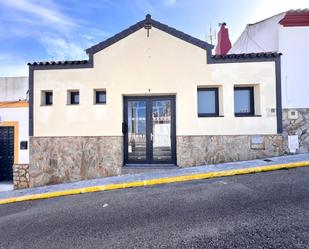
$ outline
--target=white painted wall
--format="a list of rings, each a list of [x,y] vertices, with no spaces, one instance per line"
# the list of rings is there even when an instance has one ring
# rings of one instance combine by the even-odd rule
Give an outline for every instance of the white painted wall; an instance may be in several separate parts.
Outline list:
[[[28,77],[0,77],[0,102],[5,101],[14,101],[25,100],[27,95],[28,87]]]
[[[151,94],[176,94],[176,135],[230,135],[253,134],[277,134],[276,116],[268,116],[267,109],[276,107],[275,90],[275,67],[274,62],[244,63],[216,64],[210,65],[206,63],[206,51],[183,41],[153,27],[148,38],[144,29],[140,30],[99,52],[94,55],[94,69],[42,70],[34,71],[34,136],[122,136],[123,108],[123,95],[148,95],[148,89],[151,89]],[[261,96],[259,106],[261,117],[234,117],[234,96],[233,91],[234,85],[249,85],[258,83]],[[199,118],[197,114],[197,86],[221,86],[223,93],[222,113],[225,117],[205,118]],[[107,89],[107,105],[93,105],[93,89],[101,89]],[[80,104],[73,106],[67,105],[67,92],[71,89],[80,89]],[[53,106],[41,106],[41,93],[45,90],[53,90]]]
[[[283,108],[309,108],[309,96],[308,98],[309,90],[309,26],[299,27],[284,27],[279,24],[279,51],[283,54],[281,58],[282,91]]]
[[[28,122],[28,111],[29,113],[28,107],[14,107],[6,108],[7,102],[13,102],[21,100],[25,100],[27,96],[28,86],[28,77],[0,77],[0,126],[2,121],[17,121],[19,125],[18,154],[18,163],[25,163],[25,164],[29,162],[29,142],[28,143],[28,150],[20,150],[20,141],[29,141],[28,128],[29,127]]]
[[[272,52],[279,52],[283,54],[281,57],[281,72],[282,94],[282,108],[309,108],[309,100],[308,96],[309,90],[309,72],[308,68],[309,48],[309,26],[299,27],[284,27],[278,23],[284,17],[285,13],[283,13],[252,25],[248,25],[237,41],[235,43],[229,52],[230,53],[246,53],[271,51]]]
[[[18,149],[18,163],[21,164],[25,164],[29,163],[29,146],[28,125],[28,107],[20,107],[16,108],[0,108],[0,113],[1,121],[13,121],[17,121],[19,124],[19,130]],[[20,141],[28,141],[28,149],[26,150],[20,150]]]
[[[279,31],[278,22],[284,17],[285,13],[282,13],[254,24],[248,24],[243,32],[234,44],[228,53],[231,54],[236,53],[247,53],[268,52],[278,52],[278,35]]]

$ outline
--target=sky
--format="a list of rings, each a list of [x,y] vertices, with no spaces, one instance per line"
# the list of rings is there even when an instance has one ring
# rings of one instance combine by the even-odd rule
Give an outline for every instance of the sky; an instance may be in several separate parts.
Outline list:
[[[209,41],[210,29],[218,31],[218,23],[227,22],[232,43],[234,43],[248,23],[253,23],[290,9],[309,8],[309,0],[173,0],[0,0],[0,76],[24,76],[28,75],[27,63],[37,61],[66,60],[79,60],[88,58],[84,50],[99,42],[104,40],[143,19],[147,13],[151,14],[152,18],[182,31],[200,39]]]

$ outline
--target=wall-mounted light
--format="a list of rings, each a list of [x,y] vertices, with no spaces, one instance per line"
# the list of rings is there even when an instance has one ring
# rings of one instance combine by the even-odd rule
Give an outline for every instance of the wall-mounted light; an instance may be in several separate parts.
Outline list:
[[[144,27],[147,31],[147,37],[149,37],[149,31],[152,27],[151,22],[151,16],[152,15],[148,14],[146,16],[146,21],[144,25]]]

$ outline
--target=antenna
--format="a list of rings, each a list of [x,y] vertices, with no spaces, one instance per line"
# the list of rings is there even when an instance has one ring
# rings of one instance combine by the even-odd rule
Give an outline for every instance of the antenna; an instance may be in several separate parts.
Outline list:
[[[211,44],[213,45],[216,42],[217,38],[217,34],[216,29],[211,26],[213,25],[210,25],[209,31],[210,32],[206,33],[206,41]]]

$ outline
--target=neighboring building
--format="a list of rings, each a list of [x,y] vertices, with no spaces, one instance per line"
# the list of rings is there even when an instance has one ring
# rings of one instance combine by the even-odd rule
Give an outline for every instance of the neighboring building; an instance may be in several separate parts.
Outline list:
[[[28,103],[27,99],[28,89],[28,77],[2,77],[0,80],[0,181],[9,181],[13,180],[13,164],[29,164],[29,157],[28,142],[29,138],[28,133],[28,123],[29,125],[28,116]]]
[[[283,132],[286,142],[285,150],[293,153],[298,146],[297,152],[309,152],[309,100],[308,96],[309,90],[309,72],[308,68],[309,48],[309,9],[303,10],[293,10],[278,14],[262,21],[248,25],[231,49],[228,53],[255,53],[267,51],[282,53],[281,60],[282,101],[283,113]],[[290,136],[290,147],[288,141],[288,136]]]
[[[281,117],[281,84],[279,75],[280,69],[278,53],[265,53],[224,56],[211,54],[213,46],[209,44],[152,19],[148,14],[145,19],[114,36],[86,50],[90,60],[80,61],[46,62],[37,62],[29,64],[30,136],[30,162],[29,169],[31,186],[36,186],[120,174],[123,165],[175,165],[186,167],[221,162],[262,158],[282,155]]]

